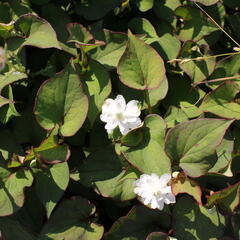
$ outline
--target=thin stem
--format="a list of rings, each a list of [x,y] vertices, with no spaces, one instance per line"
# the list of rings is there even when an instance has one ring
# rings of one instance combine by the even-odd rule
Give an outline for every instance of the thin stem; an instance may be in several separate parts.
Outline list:
[[[148,111],[150,115],[152,112],[152,107],[150,102],[148,90],[145,90],[144,92],[145,96],[145,100],[147,104],[148,107]]]
[[[210,19],[223,33],[227,36],[239,47],[240,47],[240,44],[227,33],[214,19],[197,3],[195,1],[194,3],[206,16],[210,18]]]
[[[240,75],[235,75],[237,76],[226,77],[214,79],[200,82],[195,83],[194,86],[198,85],[199,84],[206,83],[217,82],[231,80],[235,79],[240,78]]]
[[[178,62],[182,62],[195,61],[195,60],[198,61],[207,59],[219,57],[223,56],[227,56],[240,54],[240,52],[234,52],[230,53],[227,53],[215,55],[207,56],[193,58],[177,59],[173,59],[168,61],[168,63]]]

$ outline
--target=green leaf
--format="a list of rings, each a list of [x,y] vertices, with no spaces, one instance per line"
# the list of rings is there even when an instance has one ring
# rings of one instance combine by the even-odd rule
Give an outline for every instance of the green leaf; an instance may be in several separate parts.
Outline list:
[[[59,45],[55,31],[47,21],[41,18],[31,14],[26,14],[22,16],[15,22],[15,29],[21,33],[24,39],[21,45],[21,48],[28,45],[37,47],[42,48],[55,48],[62,49]]]
[[[18,210],[23,206],[24,200],[24,189],[31,186],[33,181],[33,177],[29,170],[21,170],[21,169],[16,172],[10,174],[7,178],[3,179],[0,180],[0,216],[4,216],[12,214]]]
[[[77,240],[81,239],[92,240],[100,240],[102,237],[104,231],[103,227],[95,223],[91,222],[89,217],[95,213],[95,207],[91,204],[85,199],[79,196],[73,198],[62,201],[56,210],[51,216],[51,217],[42,230],[37,240],[46,240],[50,239],[59,240],[66,239]]]
[[[11,22],[7,24],[3,23],[0,23],[0,36],[5,39],[10,38],[8,37],[12,37],[10,36],[14,34],[11,33],[14,27],[14,21],[11,21]]]
[[[82,74],[82,79],[86,84],[86,93],[88,94],[89,98],[89,103],[88,120],[89,118],[91,124],[93,125],[97,116],[98,116],[101,111],[101,108],[103,104],[105,99],[108,97],[111,92],[112,87],[110,77],[108,73],[104,67],[100,64],[94,60],[90,60],[89,65],[90,70],[88,71],[83,75]]]
[[[2,94],[2,92],[3,88],[17,81],[27,78],[27,75],[25,73],[15,72],[17,71],[12,71],[5,74],[0,74],[0,94]],[[0,107],[1,107],[6,104],[10,104],[14,102],[13,100],[4,98],[5,97],[0,96]]]
[[[154,5],[153,10],[157,17],[164,20],[165,21],[174,24],[175,19],[175,15],[174,10],[181,5],[181,4],[180,0],[173,0],[169,1],[154,1]],[[162,28],[162,23],[161,26]]]
[[[166,33],[160,37],[159,37],[151,23],[146,19],[142,18],[134,18],[128,24],[132,30],[136,33],[141,34],[145,34],[144,41],[154,47],[163,59],[168,60],[175,59],[177,56],[180,50],[180,45],[181,47],[180,41],[169,33]]]
[[[216,151],[218,158],[217,162],[216,163],[209,171],[209,172],[216,173],[224,173],[225,175],[225,171],[232,159],[232,155],[234,148],[234,141],[233,136],[232,136],[230,131],[227,131],[221,143],[217,148]]]
[[[168,78],[168,80],[169,86],[167,95],[163,102],[167,109],[172,105],[178,107],[180,106],[182,102],[186,102],[192,104],[196,104],[196,102],[200,99],[200,95],[198,91],[194,88],[191,85],[191,83],[189,79],[180,75],[172,75],[174,76]]]
[[[179,27],[178,34],[178,38],[182,41],[192,40],[197,41],[215,31],[219,31],[219,28],[215,25],[207,18],[196,8],[191,6],[180,6],[174,10],[176,15],[184,20],[184,23]]]
[[[188,117],[183,110],[174,106],[170,106],[170,107],[166,113],[165,116],[164,120],[166,121],[167,125],[168,128],[172,128],[173,127],[179,123],[183,122],[188,120]]]
[[[192,240],[215,239],[217,239],[222,236],[223,232],[223,228],[225,227],[225,220],[223,216],[219,214],[216,208],[208,209],[202,206],[197,205],[193,199],[189,197],[181,197],[174,206],[173,211],[173,227],[174,235],[177,239]]]
[[[128,24],[128,25],[135,33],[140,34],[145,34],[150,38],[158,38],[156,31],[152,25],[147,19],[143,18],[133,18]]]
[[[114,223],[110,230],[105,236],[104,240],[145,240],[148,234],[154,231],[159,231],[159,225],[163,227],[169,227],[170,223],[170,218],[167,212],[161,211],[157,211],[153,210],[141,205],[135,205],[131,210],[127,215],[128,216],[121,217]]]
[[[61,163],[42,169],[36,169],[35,172],[35,187],[36,193],[38,197],[46,209],[48,219],[56,205],[64,193],[68,185],[69,179],[69,172],[68,165],[65,161],[65,163]]]
[[[220,78],[235,76],[239,76],[240,66],[237,64],[240,59],[240,55],[239,54],[229,57],[227,57],[218,62],[214,71],[210,77],[209,80]],[[218,82],[211,82],[207,83],[209,87],[213,88],[214,89],[223,83],[220,81]],[[236,78],[236,82],[239,86],[239,82],[240,78]]]
[[[231,8],[234,9],[238,8],[239,7],[239,3],[238,0],[223,0],[224,5],[226,5],[226,6]]]
[[[155,0],[135,0],[136,4],[138,7],[140,11],[145,12],[149,10],[153,7],[154,1]]]
[[[12,121],[13,130],[13,134],[17,141],[21,144],[31,143],[35,146],[39,146],[42,141],[46,138],[46,131],[42,128],[39,126],[33,113],[32,106],[25,106],[24,110],[20,112],[22,116],[18,118],[14,118]]]
[[[202,192],[200,186],[193,180],[189,178],[182,172],[180,172],[177,177],[172,180],[172,191],[175,196],[179,195],[177,194],[185,193],[191,195],[197,201],[199,205],[202,205],[202,199],[201,201]]]
[[[123,166],[120,160],[112,148],[104,148],[91,154],[90,154],[85,162],[79,166],[77,175],[80,176],[75,176],[75,180],[80,177],[80,183],[87,187],[92,187],[100,194],[106,197],[110,197],[122,200],[128,200],[132,199],[136,196],[133,192],[133,181],[135,181],[137,177],[135,173],[130,171],[124,170]]]
[[[150,233],[147,237],[146,240],[171,240],[167,234],[163,232],[154,232]]]
[[[60,133],[64,136],[71,136],[75,134],[81,127],[85,120],[87,114],[88,108],[88,100],[86,96],[83,91],[79,78],[77,74],[69,63],[62,72],[56,75],[52,78],[43,83],[38,93],[36,101],[34,113],[35,113],[37,120],[42,127],[48,130],[53,129],[56,125],[60,126]]]
[[[118,73],[121,81],[126,85],[131,88],[142,90],[151,89],[157,88],[161,83],[164,79],[165,75],[165,69],[163,61],[161,57],[157,53],[154,49],[135,36],[129,31],[129,38],[128,42],[127,47],[119,62],[118,67]]]
[[[216,62],[215,58],[207,58],[210,55],[208,54],[209,50],[205,47],[205,48],[201,47],[201,48],[193,42],[192,41],[189,41],[185,42],[181,50],[181,57],[183,57],[183,61],[179,63],[180,68],[191,78],[194,83],[196,83],[200,82],[204,80],[209,76],[211,75],[214,70]],[[195,60],[189,60],[192,58],[197,58],[199,57],[207,57],[205,58],[207,59]]]
[[[202,4],[206,6],[209,6],[217,3],[219,0],[194,0],[197,2]]]
[[[42,161],[46,163],[51,164],[61,163],[67,161],[70,156],[70,152],[69,147],[67,144],[59,144],[59,141],[57,136],[58,128],[56,128],[52,130],[52,131],[46,139],[37,147],[32,149],[32,150],[27,156],[25,160],[30,160],[34,158],[40,159]]]
[[[62,43],[66,43],[66,42],[68,38],[69,34],[66,27],[71,21],[71,19],[69,15],[68,16],[68,12],[58,6],[55,5],[52,1],[49,3],[47,3],[46,0],[40,0],[42,1],[36,0],[30,0],[32,1],[36,1],[35,5],[36,4],[40,4],[38,3],[45,1],[46,3],[43,4],[41,8],[41,15],[44,19],[48,21],[54,29],[57,34],[57,37],[60,42],[60,48],[61,46],[62,50],[65,50],[63,46],[62,47]]]
[[[84,17],[85,19],[90,20],[90,21],[99,19],[103,17],[110,11],[119,5],[122,2],[119,0],[99,0],[97,1],[93,0],[89,0],[86,2],[84,1],[79,3],[79,1],[75,9],[77,14]]]
[[[226,214],[233,214],[237,206],[239,206],[240,202],[240,182],[236,183],[238,184],[233,185],[214,193],[208,198],[208,204],[209,206],[213,206],[215,203],[218,207],[220,211]]]
[[[14,104],[12,87],[10,85],[5,88],[4,89],[1,94],[5,96],[6,97],[11,101],[13,101],[6,105],[5,105],[0,108],[0,121],[4,124],[6,124],[11,119],[16,116],[16,117],[18,116],[19,118],[20,114],[17,111]]]
[[[111,69],[117,66],[118,62],[124,51],[126,47],[127,37],[125,34],[121,33],[113,32],[105,29],[103,32],[103,37],[98,40],[100,40],[104,41],[107,45],[100,46],[90,52],[92,58],[96,60],[105,66]]]
[[[161,100],[164,99],[168,91],[168,79],[165,77],[163,81],[160,83],[159,87],[155,88],[156,89],[142,91],[127,87],[126,85],[122,84],[123,83],[119,81],[117,82],[118,86],[118,91],[124,96],[127,101],[129,101],[133,99],[137,100],[140,102],[142,102],[142,110],[148,108],[148,104],[146,100],[146,95],[148,95],[150,105],[153,107]]]
[[[76,23],[69,23],[67,26],[68,31],[70,35],[68,41],[69,42],[73,42],[80,46],[86,51],[88,51],[98,46],[99,45],[105,45],[105,43],[101,41],[96,41],[93,36],[83,25]]]
[[[12,132],[11,131],[7,129],[1,128],[0,133],[1,138],[0,139],[0,155],[6,162],[7,163],[12,160],[13,155],[24,155],[24,152],[22,146],[18,143],[14,137]]]
[[[211,92],[204,98],[202,103],[200,107],[200,109],[206,112],[210,112],[221,117],[231,119],[240,119],[240,104],[234,101],[234,99],[236,95],[240,90],[240,86],[236,83],[229,81],[222,84],[217,88]]]
[[[213,156],[217,147],[220,143],[225,133],[225,132],[233,121],[230,121],[218,119],[195,119],[197,120],[188,121],[180,124],[170,130],[166,138],[165,145],[165,149],[169,157],[182,168],[187,175],[193,177],[197,177],[206,173],[215,164],[216,160]]]
[[[160,116],[156,115],[148,115],[144,121],[144,126],[136,130],[130,131],[126,137],[132,134],[136,134],[135,131],[140,131],[143,136],[142,141],[136,146],[131,147],[123,146],[121,147],[121,151],[124,156],[129,162],[131,164],[135,167],[142,172],[149,174],[154,173],[161,175],[165,173],[171,173],[171,165],[170,160],[164,151],[164,139],[166,128],[166,124]]]
[[[2,218],[1,216],[0,221],[1,236],[5,238],[4,239],[8,240],[15,239],[33,240],[37,239],[32,235],[34,234],[29,233],[25,227],[20,222],[15,219],[11,217],[6,217]]]

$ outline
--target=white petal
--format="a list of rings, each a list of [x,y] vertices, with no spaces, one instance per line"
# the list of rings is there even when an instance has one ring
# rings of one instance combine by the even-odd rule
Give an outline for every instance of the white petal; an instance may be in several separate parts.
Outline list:
[[[119,126],[120,132],[124,135],[128,133],[129,131],[138,127],[141,125],[141,121],[138,117],[137,121],[132,123],[130,122],[125,123],[122,121],[119,122]]]
[[[162,194],[172,193],[171,186],[165,186],[165,187],[161,189]]]
[[[107,122],[106,126],[105,124],[105,129],[108,130],[112,130],[117,127],[118,123],[118,121],[114,120]]]
[[[144,204],[147,205],[151,202],[152,198],[150,197],[146,197],[148,198],[144,198],[142,199]]]
[[[125,111],[126,105],[126,103],[124,97],[121,95],[117,95],[116,99],[115,100],[116,107],[115,111],[117,112],[121,112]]]
[[[101,121],[105,122],[109,122],[112,118],[112,115],[108,114],[101,114],[100,117]]]
[[[167,184],[171,179],[171,174],[167,173],[165,174],[163,174],[160,178],[160,187],[163,187],[167,185]]]
[[[158,209],[161,210],[164,208],[164,202],[161,198],[161,200],[158,200]]]
[[[159,207],[158,203],[156,199],[157,198],[153,198],[151,202],[151,206],[150,204],[151,208],[155,209]]]
[[[113,99],[107,98],[109,99],[106,99],[102,107],[102,111],[103,113],[110,112],[110,109],[112,105],[115,105],[115,101]]]
[[[123,123],[121,120],[119,123],[119,129],[122,134],[123,135],[127,134],[130,130],[131,129],[129,123]]]
[[[127,116],[132,117],[139,117],[139,116],[141,113],[140,108],[139,110],[138,104],[139,102],[135,100],[131,100],[131,101],[127,103],[125,113],[126,118]]]
[[[164,196],[164,201],[166,204],[175,203],[176,201],[175,195],[171,194],[173,193],[169,193],[165,195]]]

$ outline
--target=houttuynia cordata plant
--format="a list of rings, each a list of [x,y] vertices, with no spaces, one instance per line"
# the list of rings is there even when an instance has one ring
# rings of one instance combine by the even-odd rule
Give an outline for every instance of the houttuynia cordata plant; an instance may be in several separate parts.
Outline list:
[[[0,240],[194,240],[240,240],[240,30],[240,0],[0,0]]]

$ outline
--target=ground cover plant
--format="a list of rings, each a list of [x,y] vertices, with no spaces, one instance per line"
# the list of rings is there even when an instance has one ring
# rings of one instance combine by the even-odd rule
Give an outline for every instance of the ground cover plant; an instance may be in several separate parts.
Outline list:
[[[1,0],[0,5],[0,231],[2,240],[101,240],[171,240],[203,240],[214,239],[231,240],[240,239],[240,63],[240,4],[238,0],[44,0]]]

